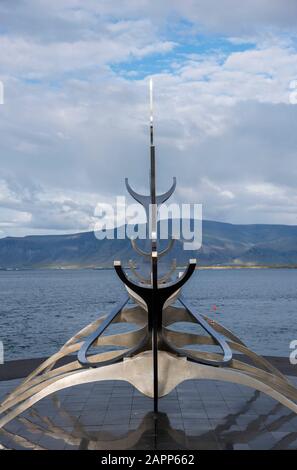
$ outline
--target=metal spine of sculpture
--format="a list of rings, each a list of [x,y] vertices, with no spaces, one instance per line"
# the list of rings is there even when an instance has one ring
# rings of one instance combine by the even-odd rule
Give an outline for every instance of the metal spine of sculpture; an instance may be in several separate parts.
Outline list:
[[[115,267],[117,274],[127,287],[133,292],[139,295],[146,304],[148,313],[148,327],[151,338],[153,362],[153,379],[154,411],[158,413],[158,347],[161,334],[162,324],[162,313],[164,304],[186,281],[194,271],[196,263],[194,260],[190,263],[185,276],[177,282],[173,282],[167,286],[160,286],[160,280],[158,277],[158,258],[166,253],[172,248],[174,240],[170,240],[168,246],[158,254],[157,235],[157,231],[158,207],[166,201],[174,192],[176,185],[176,179],[174,176],[172,186],[166,193],[159,195],[156,194],[156,164],[154,138],[153,105],[153,83],[151,78],[149,83],[150,97],[150,195],[142,195],[137,193],[130,186],[127,177],[125,180],[127,189],[129,193],[136,201],[142,205],[145,211],[147,219],[147,233],[151,242],[151,248],[150,252],[146,252],[138,248],[135,240],[132,241],[132,245],[135,250],[140,255],[150,259],[151,269],[149,278],[139,283],[128,279],[122,270],[120,262],[116,262]]]
[[[245,385],[266,393],[297,413],[297,391],[287,378],[266,360],[248,349],[242,341],[220,324],[196,312],[181,294],[181,289],[196,269],[196,260],[190,260],[186,269],[182,276],[172,280],[175,264],[166,275],[158,276],[158,259],[171,251],[173,240],[169,240],[166,248],[158,251],[157,232],[158,209],[174,192],[176,185],[175,177],[171,188],[165,193],[160,195],[156,194],[156,169],[152,104],[152,82],[150,82],[150,195],[141,195],[134,191],[126,178],[125,183],[129,193],[145,210],[150,241],[150,251],[146,251],[139,247],[135,239],[131,241],[136,253],[150,261],[150,276],[146,278],[137,271],[134,264],[130,260],[130,272],[135,278],[128,277],[119,261],[114,262],[115,271],[120,279],[125,285],[127,293],[109,314],[101,317],[80,331],[65,344],[59,351],[48,359],[26,378],[4,401],[0,407],[0,429],[9,422],[43,398],[59,390],[80,384],[104,380],[124,380],[129,382],[145,395],[153,398],[154,412],[158,414],[158,399],[168,393],[181,382],[190,379],[203,379],[223,380]],[[178,331],[170,327],[176,323],[182,321],[200,325],[206,334],[200,335],[193,332]],[[134,330],[119,334],[103,334],[111,324],[126,323],[135,325]],[[77,353],[77,358],[65,365],[59,365],[60,358]],[[221,352],[207,352],[197,349],[197,345],[204,346],[216,346]],[[92,347],[101,347],[102,351],[91,354]],[[233,357],[233,351],[240,353],[242,359]],[[133,307],[128,304],[129,299],[135,303]],[[107,346],[115,348],[107,350],[103,348]],[[173,305],[177,300],[180,306]]]

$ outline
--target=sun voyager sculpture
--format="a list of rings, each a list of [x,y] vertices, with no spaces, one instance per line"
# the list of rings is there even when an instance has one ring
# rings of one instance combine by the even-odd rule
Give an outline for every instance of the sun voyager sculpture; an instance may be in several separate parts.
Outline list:
[[[102,316],[81,330],[64,344],[61,349],[36,368],[13,392],[9,394],[0,406],[0,429],[42,399],[60,390],[82,384],[107,380],[127,381],[145,395],[152,398],[152,405],[156,418],[158,418],[158,400],[167,394],[182,382],[191,379],[209,379],[226,381],[248,386],[269,395],[282,404],[297,413],[297,391],[285,376],[265,359],[251,351],[237,336],[215,321],[197,312],[182,295],[181,289],[195,271],[197,260],[191,259],[182,276],[175,276],[176,264],[164,275],[160,276],[158,272],[159,261],[162,256],[169,253],[173,245],[173,240],[169,241],[168,246],[162,250],[158,249],[157,231],[158,209],[174,192],[176,185],[175,177],[169,191],[159,196],[156,192],[156,171],[153,120],[151,111],[150,124],[150,192],[147,196],[139,194],[132,189],[127,179],[125,181],[128,192],[145,210],[151,232],[150,237],[150,251],[145,251],[138,246],[135,239],[131,241],[135,251],[149,262],[150,274],[147,278],[141,275],[130,261],[129,277],[119,261],[114,261],[114,269],[120,280],[124,283],[126,294],[109,314]],[[103,334],[110,325],[125,322],[135,327],[124,333],[105,335]],[[205,334],[196,334],[194,327],[192,333],[171,328],[176,322],[187,322],[194,325],[200,325]],[[77,358],[63,365],[59,364],[61,359],[76,354]],[[205,346],[214,346],[219,347],[219,352],[205,352]],[[92,348],[110,346],[99,353],[92,353]],[[152,82],[150,82],[150,95],[152,111]]]

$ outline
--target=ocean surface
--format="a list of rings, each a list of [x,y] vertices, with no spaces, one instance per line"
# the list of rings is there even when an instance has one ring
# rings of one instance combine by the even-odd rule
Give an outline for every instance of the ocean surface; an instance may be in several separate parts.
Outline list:
[[[55,352],[67,340],[80,329],[103,314],[111,310],[124,289],[112,270],[37,270],[35,271],[0,271],[0,340],[4,343],[5,360],[47,356]],[[184,294],[199,313],[206,314],[229,328],[257,353],[270,355],[288,356],[290,352],[289,345],[292,340],[297,339],[297,269],[247,269],[235,270],[225,269],[223,270],[198,270],[184,289]]]

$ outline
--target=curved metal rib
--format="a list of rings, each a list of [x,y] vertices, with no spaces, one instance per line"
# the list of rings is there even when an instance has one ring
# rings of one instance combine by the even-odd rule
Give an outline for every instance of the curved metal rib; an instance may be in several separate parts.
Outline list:
[[[151,257],[151,252],[146,252],[137,246],[136,240],[135,239],[131,239],[131,243],[134,250],[140,255],[146,257]]]
[[[78,372],[62,375],[54,383],[46,383],[43,389],[38,391],[6,414],[0,420],[0,428],[4,426],[14,418],[29,408],[37,402],[56,391],[64,389],[70,386],[104,380],[126,380],[136,387],[139,391],[150,397],[153,397],[153,381],[152,374],[147,374],[143,372],[150,369],[152,361],[152,352],[145,352],[136,356],[121,363],[114,364],[110,366],[93,369],[82,369]],[[245,372],[234,369],[221,368],[190,362],[183,358],[179,358],[160,350],[159,357],[160,376],[162,379],[159,384],[159,396],[163,396],[167,394],[176,387],[176,385],[186,380],[193,379],[206,379],[223,380],[248,386],[263,392],[270,396],[297,413],[297,406],[294,401],[276,389],[273,384]]]
[[[97,365],[89,362],[86,356],[89,349],[92,345],[98,338],[106,329],[127,303],[130,297],[126,295],[112,310],[106,318],[95,331],[90,334],[85,340],[83,344],[78,353],[77,357],[80,364],[84,366],[96,367]]]
[[[108,366],[117,363],[121,361],[125,358],[130,357],[135,353],[138,351],[142,350],[143,347],[147,344],[149,337],[149,335],[147,331],[146,333],[140,341],[133,347],[128,349],[121,354],[120,354],[113,358],[105,361],[91,362],[86,358],[86,365],[93,368],[97,368],[98,366],[102,367],[104,366]]]
[[[87,334],[92,332],[106,319],[107,315],[105,315],[82,329],[61,347],[60,350],[41,364],[20,383],[2,403],[0,407],[8,401],[14,396],[18,395],[22,390],[28,388],[33,383],[35,379],[43,376],[50,372],[56,364],[61,358],[79,350],[82,344],[81,340],[87,336]],[[146,312],[138,307],[131,307],[133,308],[123,309],[120,313],[114,320],[115,323],[120,322],[130,322],[142,327],[146,325],[147,321],[147,317]],[[80,341],[79,343],[75,341]]]
[[[75,361],[59,367],[47,373],[45,373],[40,376],[34,378],[31,382],[27,383],[25,387],[16,394],[13,393],[9,395],[5,402],[2,403],[0,407],[0,412],[1,414],[11,408],[25,400],[41,390],[47,385],[54,382],[63,377],[72,374],[73,376],[79,371],[84,369],[78,361]],[[119,354],[123,354],[127,350],[123,349],[117,350],[104,352],[96,355],[92,357],[92,359],[99,360],[103,358],[102,363],[119,356]]]
[[[190,314],[202,327],[214,340],[216,344],[220,347],[223,352],[223,356],[222,360],[216,361],[212,361],[208,362],[202,361],[204,364],[208,364],[220,366],[224,366],[230,364],[232,357],[232,351],[230,347],[223,336],[219,333],[215,331],[203,317],[197,313],[193,312],[183,296],[180,296],[179,299],[180,302],[186,309]],[[190,359],[195,360],[195,357]]]
[[[265,380],[266,383],[274,387],[291,399],[297,399],[297,393],[296,389],[289,384],[280,379],[276,379],[272,374],[268,374],[261,370],[247,365],[237,360],[233,368],[237,369],[241,369],[243,372],[251,374],[261,380]],[[53,371],[45,377],[45,383],[35,386],[30,390],[24,393],[20,396],[12,400],[5,406],[1,406],[1,412],[2,412],[17,404],[36,393],[46,386],[67,375],[69,375],[64,373],[71,371],[73,373],[78,369],[82,367],[76,361],[72,363],[61,367],[57,370]],[[110,351],[109,353],[105,353],[102,355],[110,355]],[[52,378],[55,374],[57,377]],[[193,353],[196,354],[195,350]],[[241,368],[244,367],[244,370]]]
[[[166,284],[158,286],[158,293],[160,300],[160,304],[164,304],[167,299],[176,291],[182,287],[191,276],[195,270],[196,264],[196,259],[191,259],[188,264],[187,268],[183,274],[178,280],[171,283]],[[152,285],[142,285],[133,281],[129,278],[128,278],[123,269],[120,261],[114,261],[114,267],[117,274],[124,284],[137,294],[144,299],[146,303],[149,301],[153,291]]]
[[[143,206],[147,213],[148,215],[148,211],[149,205],[151,201],[151,196],[149,195],[142,195],[133,190],[129,183],[128,179],[126,176],[125,181],[126,188],[128,192],[132,197],[133,198]]]
[[[234,350],[244,354],[251,359],[253,363],[257,366],[260,366],[280,378],[285,382],[290,383],[288,379],[274,366],[267,360],[263,357],[258,355],[254,352],[249,349],[244,345],[240,343],[235,342],[231,340],[228,340],[228,343]]]
[[[134,250],[140,255],[148,258],[151,257],[151,252],[146,252],[137,246],[136,239],[131,239],[131,243]],[[159,258],[163,256],[172,249],[173,246],[176,240],[174,239],[170,239],[167,247],[163,250],[157,253]]]
[[[234,370],[245,373],[247,376],[255,378],[263,383],[263,384],[271,386],[275,391],[277,391],[292,400],[297,400],[297,391],[295,387],[286,381],[279,377],[276,377],[274,373],[267,372],[254,366],[248,364],[237,359],[233,359],[228,370]],[[201,358],[214,359],[219,355],[215,353],[208,353],[194,350],[190,349],[186,349],[187,357],[189,352],[191,356],[196,356],[200,360]],[[190,362],[198,362],[192,360],[192,357]]]
[[[163,312],[163,326],[168,326],[174,323],[179,322],[191,322],[193,321],[192,317],[185,309],[181,307],[171,306],[172,307],[167,307]]]
[[[169,340],[165,337],[162,330],[161,336],[164,343],[170,350],[174,352],[179,356],[184,357],[194,362],[203,364],[214,367],[225,366],[229,364],[232,359],[225,361],[225,351],[224,351],[224,356],[221,360],[219,355],[211,355],[207,353],[202,353],[198,355],[198,350],[196,355],[192,354],[190,350],[182,348],[177,347]]]
[[[160,195],[157,195],[156,197],[156,201],[157,205],[160,205],[167,201],[171,196],[175,190],[176,186],[176,177],[173,177],[173,182],[171,188],[166,192]]]
[[[221,333],[229,339],[237,343],[243,345],[241,346],[246,346],[244,342],[229,330],[225,327],[223,326],[219,323],[212,319],[211,319],[204,315],[201,315],[204,320],[210,325],[218,332]]]
[[[157,253],[159,258],[163,256],[172,249],[173,246],[176,240],[177,239],[170,239],[167,247],[161,251]]]
[[[134,265],[132,260],[129,260],[128,264],[130,269],[133,273],[134,275],[141,283],[148,284],[152,281],[151,280],[150,278],[146,278],[139,273],[136,269],[136,266]]]
[[[191,332],[182,332],[174,330],[167,328],[163,323],[163,330],[166,337],[170,341],[172,340],[176,347],[186,349],[185,346],[194,344],[203,345],[216,345],[215,340],[211,336],[199,335]],[[252,362],[256,366],[268,371],[276,376],[280,379],[287,384],[290,384],[289,380],[275,367],[272,364],[262,357],[253,352],[246,347],[240,344],[227,339],[227,341],[232,350],[237,351],[248,357]],[[171,324],[181,320],[179,318],[174,320]],[[196,349],[195,354],[196,356]],[[232,363],[233,365],[233,358]]]
[[[146,212],[146,213],[148,217],[149,211],[149,206],[151,203],[151,195],[142,195],[133,190],[129,183],[128,179],[126,176],[125,181],[126,188],[129,194],[138,202],[143,206]],[[156,195],[156,203],[158,206],[162,204],[168,200],[175,190],[176,186],[176,177],[173,177],[173,182],[171,188],[166,192],[160,195]]]
[[[101,352],[98,354],[92,355],[90,359],[93,363],[95,360],[101,364],[105,363],[109,363],[111,359],[115,362],[120,360],[122,354],[131,354],[131,350],[133,352],[132,346],[138,347],[144,338],[147,330],[147,325],[141,324],[140,328],[136,330],[120,334],[103,336],[95,341],[96,347],[100,341],[100,345],[110,345],[124,347],[125,349]],[[28,382],[22,384],[22,386],[17,388],[4,400],[0,406],[0,411],[3,411],[7,403],[20,396],[27,390],[40,383],[50,378],[65,372],[74,370],[74,369],[83,367],[78,361],[74,361],[61,366],[60,366],[52,370],[47,368],[44,371],[41,375],[35,376]],[[82,343],[78,343],[76,346],[77,351],[81,347]]]
[[[159,278],[158,282],[161,283],[165,283],[169,280],[171,276],[174,272],[175,271],[177,266],[176,259],[173,259],[172,264],[170,269],[166,274]]]
[[[146,251],[143,250],[137,246],[136,240],[132,239],[131,242],[132,248],[140,255],[149,258],[153,255],[151,254],[153,253]],[[170,251],[173,246],[175,242],[175,239],[173,238],[172,237],[169,241],[168,246],[163,250],[159,252],[158,253],[158,257],[160,258]]]
[[[243,371],[269,383],[279,391],[292,399],[297,400],[297,391],[290,383],[287,378],[265,359],[257,355],[241,344],[236,343],[230,340],[227,340],[230,347],[242,353],[252,360],[255,366],[250,365],[237,359],[233,359],[229,365],[233,369],[238,369]],[[177,353],[182,354],[192,361],[205,364],[214,365],[214,361],[220,360],[220,356],[216,353],[208,353],[195,350],[185,346],[192,344],[217,344],[213,337],[197,335],[193,333],[183,333],[167,329],[164,325],[163,332],[165,334],[164,343],[166,344]],[[170,341],[172,337],[174,344]],[[260,366],[262,369],[257,368]]]

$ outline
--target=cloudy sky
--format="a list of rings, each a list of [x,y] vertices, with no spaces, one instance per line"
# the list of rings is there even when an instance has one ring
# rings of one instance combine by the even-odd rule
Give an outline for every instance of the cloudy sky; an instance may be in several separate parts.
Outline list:
[[[294,87],[297,80],[297,0],[252,0],[244,3],[235,0],[0,0],[0,79],[4,86],[4,104],[0,105],[1,168],[0,173],[0,236],[45,233],[66,233],[91,229],[94,222],[94,209],[97,202],[113,201],[116,195],[124,195],[124,177],[129,175],[130,183],[140,192],[147,191],[148,149],[148,79],[153,75],[155,86],[155,122],[159,191],[168,189],[174,174],[178,179],[175,201],[203,203],[204,218],[235,223],[276,223],[297,224],[297,108]]]

